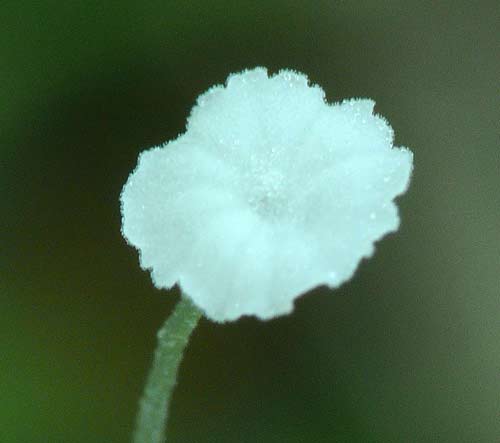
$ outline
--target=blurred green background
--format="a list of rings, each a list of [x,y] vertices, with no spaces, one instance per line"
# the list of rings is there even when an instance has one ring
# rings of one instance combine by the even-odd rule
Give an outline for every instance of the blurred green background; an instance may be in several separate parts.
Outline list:
[[[330,101],[359,96],[375,98],[378,110],[395,128],[397,145],[409,146],[415,154],[415,171],[410,191],[399,200],[402,228],[378,244],[375,258],[364,262],[353,280],[335,292],[320,288],[298,300],[294,314],[265,323],[249,318],[223,326],[203,320],[194,334],[181,369],[168,432],[169,443],[245,442],[486,442],[500,442],[500,223],[499,64],[498,51],[500,9],[497,1],[223,1],[3,1],[0,6],[0,191],[2,210],[0,221],[0,442],[128,442],[138,401],[154,347],[157,330],[178,299],[178,291],[156,291],[147,272],[140,270],[136,251],[126,245],[120,234],[119,193],[141,150],[172,138],[184,130],[185,119],[198,94],[237,70],[257,66],[299,69],[324,88]]]

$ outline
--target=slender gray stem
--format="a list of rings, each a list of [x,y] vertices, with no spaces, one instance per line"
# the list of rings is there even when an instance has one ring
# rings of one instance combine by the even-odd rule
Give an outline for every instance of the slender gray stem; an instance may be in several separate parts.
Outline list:
[[[191,302],[187,297],[182,296],[174,311],[158,332],[158,345],[156,349],[152,366],[147,379],[143,395],[140,402],[133,439],[133,443],[164,443],[165,432],[171,396],[176,383],[177,371],[190,336],[202,314]]]

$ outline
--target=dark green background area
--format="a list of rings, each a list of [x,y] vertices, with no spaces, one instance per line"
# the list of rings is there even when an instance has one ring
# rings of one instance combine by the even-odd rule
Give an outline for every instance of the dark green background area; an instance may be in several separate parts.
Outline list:
[[[265,323],[249,318],[223,326],[203,320],[193,336],[181,369],[168,434],[170,443],[478,442],[492,443],[500,440],[500,184],[498,23],[500,19],[498,1],[155,1],[2,1],[0,11],[0,443],[128,442],[137,404],[155,344],[155,333],[178,299],[178,291],[157,291],[139,265],[136,251],[126,245],[120,234],[119,193],[141,150],[172,138],[184,130],[185,120],[197,96],[213,84],[223,82],[229,73],[263,64],[272,71],[294,67],[323,87],[330,102],[358,96],[375,98],[378,112],[387,117],[396,131],[396,144],[410,147],[415,155],[415,171],[409,192],[399,199],[402,228],[379,243],[374,258],[363,262],[353,280],[334,292],[321,287],[298,300],[294,314]]]

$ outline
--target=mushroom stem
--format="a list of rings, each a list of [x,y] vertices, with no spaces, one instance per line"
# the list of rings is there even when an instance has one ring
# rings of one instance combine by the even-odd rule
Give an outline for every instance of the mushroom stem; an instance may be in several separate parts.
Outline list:
[[[152,366],[148,375],[143,395],[140,401],[135,430],[132,443],[163,443],[165,439],[165,434],[170,402],[173,390],[176,384],[178,368],[182,359],[183,353],[190,336],[202,314],[187,297],[182,296],[172,313],[158,332],[158,344],[155,352]]]

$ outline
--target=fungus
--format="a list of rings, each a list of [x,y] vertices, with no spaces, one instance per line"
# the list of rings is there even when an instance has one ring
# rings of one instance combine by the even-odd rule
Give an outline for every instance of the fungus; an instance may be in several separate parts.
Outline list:
[[[373,255],[375,242],[388,233],[397,230],[400,221],[394,199],[407,189],[412,169],[413,155],[408,149],[393,147],[393,131],[385,119],[373,113],[374,101],[367,99],[352,99],[330,104],[325,101],[323,89],[316,85],[311,85],[304,74],[288,70],[269,76],[266,69],[260,67],[230,75],[225,85],[214,86],[199,97],[188,118],[186,131],[176,139],[142,153],[121,194],[122,232],[127,241],[139,250],[141,267],[150,270],[155,287],[168,289],[178,283],[183,293],[209,318],[219,322],[235,320],[244,315],[268,319],[291,312],[296,298],[321,284],[334,288],[351,278],[362,259]]]

